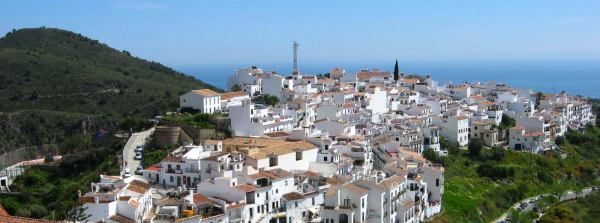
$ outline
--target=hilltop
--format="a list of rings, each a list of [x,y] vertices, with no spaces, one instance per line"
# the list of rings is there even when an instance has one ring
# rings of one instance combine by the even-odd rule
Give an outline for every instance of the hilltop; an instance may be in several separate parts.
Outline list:
[[[178,95],[193,89],[202,88],[219,89],[194,78],[174,70],[159,63],[138,58],[126,51],[120,51],[98,41],[73,32],[59,29],[42,27],[14,30],[0,39],[0,141],[6,150],[16,147],[61,142],[65,135],[80,130],[82,117],[86,117],[92,120],[102,120],[102,123],[90,123],[94,126],[105,127],[115,127],[124,117],[147,118],[177,107]],[[39,112],[44,113],[40,121],[31,121],[40,117]],[[44,120],[48,113],[54,118]]]

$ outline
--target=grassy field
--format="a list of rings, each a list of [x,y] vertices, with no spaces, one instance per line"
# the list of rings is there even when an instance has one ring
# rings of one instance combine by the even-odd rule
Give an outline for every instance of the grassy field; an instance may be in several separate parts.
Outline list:
[[[443,212],[431,222],[488,222],[498,217],[516,202],[527,197],[545,193],[553,193],[571,189],[576,189],[598,183],[598,168],[600,164],[600,128],[590,128],[585,134],[571,133],[560,147],[569,154],[565,160],[554,154],[544,155],[537,155],[514,151],[504,150],[498,150],[484,149],[479,156],[474,157],[464,150],[458,154],[443,158],[442,162],[446,169],[445,176],[445,193],[443,197],[444,207]],[[509,171],[497,171],[495,175],[490,176],[488,172],[481,170],[481,166],[494,169],[513,169]]]

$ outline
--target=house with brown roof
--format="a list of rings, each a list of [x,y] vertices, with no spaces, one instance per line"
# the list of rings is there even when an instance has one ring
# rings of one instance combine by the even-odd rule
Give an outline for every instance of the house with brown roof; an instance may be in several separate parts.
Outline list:
[[[184,94],[180,96],[180,110],[184,110],[189,109],[203,113],[213,113],[221,111],[221,100],[220,96],[221,94],[214,91],[210,89],[200,89],[198,90],[193,90]]]
[[[79,202],[85,209],[85,213],[91,216],[87,219],[92,222],[108,221],[119,222],[141,222],[145,215],[148,214],[152,206],[152,190],[151,186],[145,179],[135,176],[119,180],[105,179],[101,177],[101,181],[97,183],[95,182],[91,183],[91,190],[84,195],[79,197]]]

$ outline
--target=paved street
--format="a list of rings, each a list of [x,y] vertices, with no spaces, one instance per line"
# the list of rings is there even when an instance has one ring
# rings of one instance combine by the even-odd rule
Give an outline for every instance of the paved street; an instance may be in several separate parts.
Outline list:
[[[140,160],[134,160],[135,152],[135,148],[139,145],[145,145],[148,138],[154,131],[154,127],[150,129],[142,132],[134,133],[128,140],[123,150],[123,157],[122,172],[128,167],[131,171],[132,176],[135,171],[140,164]]]
[[[523,212],[532,211],[534,206],[535,201],[536,201],[542,196],[557,196],[554,194],[542,194],[544,195],[540,195],[524,199],[521,201],[516,203],[506,212],[501,216],[492,222],[498,223],[501,222],[506,222],[507,215],[513,210],[517,209],[521,204],[521,203],[525,203],[526,205],[521,212]],[[584,197],[598,191],[594,191],[591,187],[587,187],[589,188],[584,188],[581,192],[577,193],[573,191],[568,191],[564,193],[560,196],[560,201],[570,200],[582,197]],[[529,202],[533,200],[534,202],[532,203]]]

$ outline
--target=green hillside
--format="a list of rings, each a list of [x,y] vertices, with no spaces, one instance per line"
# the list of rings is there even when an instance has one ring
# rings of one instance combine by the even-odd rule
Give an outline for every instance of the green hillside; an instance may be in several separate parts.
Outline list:
[[[0,139],[4,152],[16,147],[34,145],[41,143],[60,143],[63,136],[81,129],[80,124],[83,116],[104,122],[95,126],[113,126],[125,117],[147,118],[176,108],[179,94],[193,89],[204,88],[219,89],[155,62],[145,60],[132,56],[129,52],[116,50],[100,42],[69,31],[50,28],[16,29],[0,39]],[[36,117],[39,110],[56,117],[37,126],[31,126],[31,117]],[[54,120],[65,120],[58,122]]]

